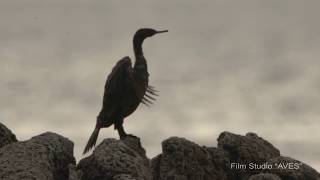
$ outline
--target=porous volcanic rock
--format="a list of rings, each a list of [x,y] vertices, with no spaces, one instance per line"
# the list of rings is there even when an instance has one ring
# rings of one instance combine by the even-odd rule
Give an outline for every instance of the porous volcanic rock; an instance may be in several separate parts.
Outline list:
[[[254,162],[258,163],[265,162],[270,159],[276,157],[280,156],[280,151],[277,149],[270,143],[253,133],[248,133],[244,136],[239,135],[227,132],[222,132],[218,138],[218,147],[223,149],[227,151],[231,156],[231,160],[241,163],[245,164],[247,163]]]
[[[266,172],[271,172],[269,173],[277,174],[283,180],[320,180],[320,174],[315,170],[309,166],[297,160],[288,157],[280,156],[269,160],[268,163],[274,165],[274,168],[266,170]]]
[[[119,140],[110,138],[105,140],[97,146],[91,155],[81,160],[78,165],[77,169],[82,172],[81,180],[152,180],[151,168],[149,159],[145,156],[145,151],[141,145],[139,138],[129,136],[123,139]]]
[[[1,122],[0,125],[0,148],[1,148],[8,144],[15,142],[17,142],[16,136],[4,125]]]
[[[154,180],[167,180],[171,179],[178,180],[212,180],[216,179],[223,180],[228,180],[229,176],[227,173],[226,169],[229,165],[229,160],[228,155],[223,149],[201,147],[195,143],[183,138],[173,137],[166,140],[162,142],[162,154],[152,159],[152,165]]]
[[[280,151],[277,149],[270,143],[253,133],[248,133],[244,136],[239,135],[227,132],[222,132],[218,138],[218,148],[223,149],[229,153],[230,157],[230,163],[238,163],[242,165],[246,165],[248,168],[242,168],[236,169],[235,167],[232,171],[236,173],[236,178],[240,180],[247,180],[251,175],[260,173],[262,171],[259,169],[249,169],[248,167],[250,163],[258,165],[262,165],[270,159],[280,156]]]
[[[274,174],[266,173],[262,173],[260,174],[254,175],[249,178],[249,180],[280,180],[282,179],[278,176]]]
[[[211,147],[201,146],[184,138],[172,137],[162,142],[162,153],[150,160],[146,157],[146,153],[140,142],[139,138],[131,136],[118,140],[110,138],[102,141],[95,149],[91,155],[83,159],[76,166],[73,154],[73,143],[69,140],[57,134],[48,132],[34,137],[27,141],[17,142],[14,134],[6,127],[0,124],[0,140],[3,139],[0,150],[0,180],[320,180],[320,176],[318,172],[309,166],[294,159],[281,156],[279,150],[274,147],[270,143],[253,133],[249,133],[244,136],[234,134],[227,132],[221,133],[218,139],[218,147]],[[250,162],[259,165],[265,164],[272,165],[272,168],[266,168],[248,169]],[[247,168],[232,168],[232,163],[246,164]]]
[[[77,170],[76,165],[72,164],[69,164],[69,179],[67,180],[80,180],[82,176],[82,172],[79,170]]]
[[[57,134],[48,132],[34,137],[27,141],[14,143],[7,145],[0,149],[0,179],[3,180],[67,180],[69,173],[68,166],[71,162],[71,164],[75,164],[75,160],[73,156],[73,143],[69,140]]]

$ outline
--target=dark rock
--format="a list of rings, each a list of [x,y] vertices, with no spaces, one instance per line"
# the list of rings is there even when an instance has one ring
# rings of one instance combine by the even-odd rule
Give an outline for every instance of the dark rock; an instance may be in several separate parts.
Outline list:
[[[157,156],[153,158],[152,157],[151,164],[151,168],[153,179],[154,180],[158,180],[160,179],[159,175],[160,177],[160,163],[162,158],[162,154],[161,154]]]
[[[80,180],[82,176],[82,171],[76,169],[76,165],[72,164],[69,164],[69,180]]]
[[[260,174],[254,175],[249,178],[249,180],[280,180],[282,179],[278,176],[274,174],[266,173],[262,173]]]
[[[227,154],[220,149],[200,147],[200,146],[194,143],[183,138],[173,137],[166,140],[162,143],[162,154],[156,157],[152,161],[152,165],[154,180],[167,180],[171,179],[178,180],[215,180],[213,179],[225,180],[229,179],[227,174],[224,170],[229,163],[227,156]]]
[[[297,160],[287,157],[280,156],[276,158],[274,158],[269,160],[268,163],[273,164],[273,169],[266,171],[271,173],[276,174],[282,178],[282,180],[320,180],[320,174],[315,170],[309,166]]]
[[[224,132],[219,135],[218,141],[218,147],[223,149],[230,154],[230,163],[237,163],[242,164],[247,166],[251,163],[255,164],[260,165],[272,158],[280,156],[280,151],[271,144],[265,140],[259,137],[253,133],[248,133],[244,136],[233,134],[228,132]],[[246,168],[247,169],[232,169],[237,175],[237,179],[248,179],[251,175],[259,173],[262,170],[258,170]]]
[[[228,153],[224,150],[220,148],[210,147],[206,147],[206,149],[210,152],[215,168],[219,168],[222,172],[222,169],[227,175],[229,180],[237,179],[236,178],[236,176],[235,171],[231,170],[230,167],[230,157],[229,153]]]
[[[253,162],[262,163],[260,162],[265,162],[270,159],[276,157],[280,156],[280,151],[277,149],[271,144],[265,140],[253,133],[248,133],[244,136],[234,134],[227,132],[222,132],[218,138],[218,147],[223,149],[229,152],[232,157],[231,158],[237,162],[248,163]]]
[[[99,145],[96,148],[93,152],[93,154],[86,158],[82,159],[79,163],[77,168],[82,171],[82,180],[122,180],[126,179],[131,180],[131,179],[140,180],[151,180],[152,178],[151,170],[149,160],[146,156],[143,148],[140,143],[140,139],[135,137],[127,137],[121,140],[111,139],[106,139]]]
[[[7,180],[50,180],[67,180],[69,172],[68,167],[69,164],[75,164],[75,160],[73,156],[73,143],[69,140],[59,135],[52,133],[45,133],[38,136],[34,137],[30,140],[22,142],[19,142],[7,145],[0,149],[0,179]]]
[[[4,125],[1,122],[0,125],[0,148],[1,148],[6,145],[14,142],[17,142],[16,136]]]
[[[59,135],[52,133],[45,133],[35,137],[27,141],[18,142],[13,133],[0,123],[0,180],[320,180],[320,174],[309,166],[291,158],[280,156],[280,152],[268,142],[252,133],[249,133],[243,136],[225,132],[220,135],[218,139],[218,147],[202,147],[195,143],[183,138],[173,137],[162,142],[162,153],[151,160],[151,166],[144,149],[141,145],[139,138],[131,136],[120,140],[112,139],[106,139],[99,145],[96,148],[91,155],[81,160],[76,167],[73,155],[73,143],[69,140]],[[272,165],[272,168],[260,168],[252,169],[248,168],[250,163],[259,165],[266,164]],[[247,165],[247,168],[231,168],[232,163],[237,163]]]
[[[136,178],[134,178],[130,175],[124,174],[120,174],[122,175],[117,175],[113,177],[113,180],[136,180]]]

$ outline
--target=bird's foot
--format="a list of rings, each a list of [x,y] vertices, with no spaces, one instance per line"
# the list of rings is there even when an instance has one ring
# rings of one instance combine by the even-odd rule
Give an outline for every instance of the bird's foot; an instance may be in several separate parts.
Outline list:
[[[138,137],[132,134],[126,134],[121,136],[120,135],[120,139],[124,139],[128,137],[134,138],[138,138]]]
[[[127,136],[129,137],[138,138],[138,137],[132,134],[128,134]]]

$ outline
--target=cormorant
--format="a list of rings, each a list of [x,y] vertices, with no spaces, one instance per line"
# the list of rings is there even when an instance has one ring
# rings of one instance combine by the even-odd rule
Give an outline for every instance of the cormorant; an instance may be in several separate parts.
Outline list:
[[[138,30],[135,34],[133,40],[133,45],[135,57],[135,62],[132,68],[131,59],[127,56],[118,61],[116,65],[113,68],[106,81],[102,108],[97,118],[95,129],[91,135],[85,148],[83,154],[87,152],[95,146],[100,128],[106,128],[114,124],[114,128],[117,129],[120,138],[122,138],[129,135],[124,131],[123,124],[124,119],[135,111],[140,103],[142,103],[148,106],[155,100],[154,96],[157,96],[157,92],[153,87],[148,85],[148,79],[149,75],[146,60],[143,54],[142,47],[143,41],[147,38],[159,33],[169,32],[167,30],[161,31],[157,31],[153,29],[145,28]]]

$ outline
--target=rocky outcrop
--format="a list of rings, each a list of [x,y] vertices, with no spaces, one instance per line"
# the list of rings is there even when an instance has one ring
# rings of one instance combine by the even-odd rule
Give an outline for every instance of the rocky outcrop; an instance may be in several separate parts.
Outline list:
[[[237,179],[242,180],[248,179],[251,175],[259,173],[261,170],[257,168],[249,169],[249,165],[250,163],[258,165],[263,164],[269,160],[269,159],[274,158],[280,156],[280,151],[271,144],[265,140],[259,137],[253,133],[248,133],[244,136],[238,135],[232,133],[226,132],[222,132],[218,138],[218,147],[228,152],[230,156],[230,162],[234,164],[230,164],[229,168],[233,170]],[[236,168],[241,165],[246,165],[246,168]]]
[[[249,178],[249,180],[280,180],[282,179],[278,176],[274,174],[266,173],[262,173],[260,174],[254,175]]]
[[[129,136],[121,140],[111,139],[106,139],[99,145],[98,145],[90,156],[81,160],[78,165],[78,170],[82,174],[80,178],[82,180],[100,180],[104,179],[117,180],[128,180],[132,179],[137,180],[151,180],[152,177],[149,159],[145,156],[145,151],[141,145],[139,138]]]
[[[73,143],[69,140],[59,135],[52,133],[45,133],[38,136],[34,137],[30,140],[22,142],[18,142],[10,144],[5,146],[0,149],[0,180],[5,180],[67,180],[69,175],[68,166],[70,163],[75,165],[75,160],[73,156]]]
[[[227,153],[221,149],[201,147],[194,143],[183,138],[173,137],[166,140],[162,143],[162,147],[163,153],[152,160],[152,166],[153,170],[154,180],[166,180],[170,179],[183,180],[193,180],[216,179],[227,180],[228,178],[227,168],[230,163]]]
[[[0,148],[1,148],[8,144],[15,142],[17,142],[16,136],[4,125],[1,122],[0,125]]]
[[[90,156],[83,159],[76,166],[73,154],[73,143],[69,140],[55,133],[45,133],[34,137],[28,141],[18,142],[15,137],[8,128],[0,124],[1,141],[0,154],[0,180],[320,180],[320,174],[315,170],[309,166],[299,161],[287,157],[281,156],[279,150],[265,140],[253,133],[249,133],[243,136],[227,132],[222,132],[218,138],[218,147],[209,147],[201,146],[187,139],[178,137],[172,137],[162,142],[162,153],[150,160],[146,157],[146,153],[140,142],[139,138],[131,136],[119,140],[110,138],[102,141],[95,149]]]
[[[271,144],[265,140],[253,133],[248,133],[244,136],[238,135],[232,133],[226,132],[222,132],[218,138],[218,148],[224,149],[226,151],[231,155],[231,161],[234,162],[245,164],[249,164],[250,162],[254,163],[258,163],[265,162],[270,159],[276,157],[280,156],[280,151],[277,149]]]
[[[320,180],[320,174],[309,166],[302,164],[296,169],[290,169],[291,165],[300,162],[295,160],[282,157],[278,149],[265,140],[253,133],[249,133],[244,136],[234,134],[227,132],[222,132],[218,139],[218,148],[202,147],[194,143],[183,138],[172,137],[162,143],[162,154],[152,159],[152,169],[154,180],[166,180],[170,179],[175,180],[265,180]],[[278,167],[281,162],[283,167]]]
[[[274,168],[265,170],[265,172],[276,174],[284,180],[320,180],[320,176],[318,172],[309,166],[297,160],[287,157],[280,156],[275,158],[271,159],[266,163],[271,164],[275,167]]]

